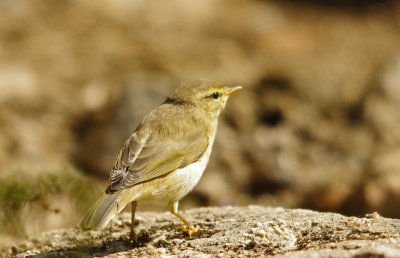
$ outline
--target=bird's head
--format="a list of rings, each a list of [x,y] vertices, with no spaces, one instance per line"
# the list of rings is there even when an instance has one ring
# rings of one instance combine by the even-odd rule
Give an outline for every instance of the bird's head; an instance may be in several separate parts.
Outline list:
[[[230,87],[226,86],[220,82],[205,80],[196,80],[185,83],[179,87],[171,94],[167,98],[166,102],[168,102],[186,105],[191,105],[195,106],[200,107],[204,110],[211,115],[218,115],[224,107],[230,95],[242,89],[242,86]]]

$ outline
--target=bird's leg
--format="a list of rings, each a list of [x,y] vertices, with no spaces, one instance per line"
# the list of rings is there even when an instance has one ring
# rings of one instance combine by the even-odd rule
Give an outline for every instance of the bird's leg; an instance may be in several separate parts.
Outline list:
[[[178,211],[178,205],[179,205],[178,201],[174,202],[170,205],[170,211],[185,224],[185,226],[181,226],[181,229],[191,237],[191,236],[199,230],[199,226],[194,227],[191,223],[184,218]]]
[[[136,234],[134,230],[134,228],[135,214],[137,205],[137,201],[133,201],[132,203],[131,201],[131,217],[130,234],[130,241],[132,242],[136,242],[137,238]]]

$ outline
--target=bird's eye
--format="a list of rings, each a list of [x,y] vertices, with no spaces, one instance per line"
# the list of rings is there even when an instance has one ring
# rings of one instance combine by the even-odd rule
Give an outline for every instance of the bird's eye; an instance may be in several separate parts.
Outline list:
[[[215,100],[216,100],[220,97],[220,93],[218,92],[214,92],[211,94],[211,98]]]

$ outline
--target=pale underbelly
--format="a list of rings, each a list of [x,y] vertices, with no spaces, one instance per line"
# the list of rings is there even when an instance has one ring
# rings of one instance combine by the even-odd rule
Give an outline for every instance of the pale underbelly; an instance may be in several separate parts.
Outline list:
[[[166,176],[155,179],[149,182],[144,183],[131,188],[132,194],[132,201],[136,200],[141,202],[159,205],[167,205],[176,201],[178,201],[190,192],[196,185],[199,181],[205,169],[209,159],[211,148],[205,152],[205,154],[202,159],[184,168],[176,170]]]

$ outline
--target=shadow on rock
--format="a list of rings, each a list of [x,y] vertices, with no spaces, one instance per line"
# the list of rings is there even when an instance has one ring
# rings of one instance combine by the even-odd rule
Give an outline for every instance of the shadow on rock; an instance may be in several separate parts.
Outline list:
[[[139,235],[137,242],[132,242],[127,238],[123,238],[112,240],[105,240],[101,245],[89,244],[81,245],[74,247],[57,250],[44,253],[27,256],[29,258],[34,258],[57,257],[94,257],[92,256],[100,257],[116,253],[119,253],[144,246],[150,242],[150,238],[148,234],[144,233]]]

